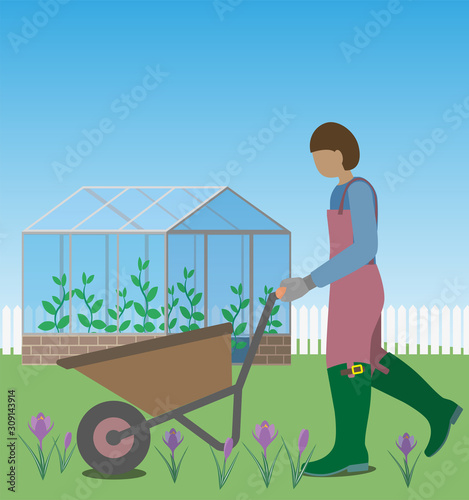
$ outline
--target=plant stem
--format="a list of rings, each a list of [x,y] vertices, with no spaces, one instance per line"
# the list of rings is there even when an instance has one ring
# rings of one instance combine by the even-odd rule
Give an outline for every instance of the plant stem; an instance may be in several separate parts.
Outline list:
[[[86,286],[86,284],[85,284],[82,291],[85,303],[90,313],[90,325],[88,329],[88,333],[90,332],[92,324],[93,319],[93,315],[92,310],[87,301],[85,292]]]
[[[140,270],[139,275],[139,287],[144,297],[145,301],[145,315],[143,320],[143,324],[144,332],[146,332],[146,326],[145,328],[148,309],[148,302],[147,297],[141,283],[141,278],[142,270]]]
[[[61,301],[54,315],[54,323],[56,327],[58,334],[59,332],[59,330],[57,322],[57,315],[63,304],[65,299],[65,288],[62,284],[62,294],[63,296]]]
[[[235,321],[241,310],[241,302],[242,302],[241,298],[241,294],[238,294],[239,298],[239,305],[236,313],[234,317],[233,318],[232,324],[233,332],[235,332]],[[236,345],[238,344],[238,340],[236,335],[234,333],[235,338],[235,342],[234,349],[236,349]]]
[[[191,322],[193,314],[193,308],[192,301],[189,296],[187,292],[187,278],[185,278],[184,286],[185,294],[189,302],[191,307],[189,320],[188,327],[190,331]]]

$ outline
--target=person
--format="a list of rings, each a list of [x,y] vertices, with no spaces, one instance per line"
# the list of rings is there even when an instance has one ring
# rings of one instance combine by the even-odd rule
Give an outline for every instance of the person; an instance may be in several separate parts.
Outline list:
[[[316,287],[330,286],[326,355],[326,363],[335,416],[336,436],[334,446],[328,455],[307,465],[304,473],[313,476],[330,476],[343,471],[356,472],[368,470],[368,454],[365,442],[372,388],[377,389],[405,403],[419,412],[429,422],[431,433],[425,452],[426,456],[431,457],[442,447],[448,436],[451,425],[455,423],[462,410],[456,403],[441,396],[407,364],[381,347],[381,313],[384,302],[384,291],[376,260],[378,244],[378,205],[376,192],[368,180],[353,176],[352,170],[358,165],[360,155],[359,146],[355,137],[347,128],[337,123],[329,122],[318,127],[311,136],[310,149],[317,169],[323,177],[338,178],[338,185],[333,189],[327,214],[330,243],[330,259],[304,278],[288,278],[282,281],[280,286],[286,289],[281,301],[294,301]]]

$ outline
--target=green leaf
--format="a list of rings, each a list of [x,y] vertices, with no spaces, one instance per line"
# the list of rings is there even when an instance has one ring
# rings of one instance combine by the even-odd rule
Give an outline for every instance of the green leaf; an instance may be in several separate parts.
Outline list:
[[[145,291],[146,291],[150,284],[150,282],[149,281],[145,282],[145,283],[142,288],[144,292]]]
[[[58,326],[59,329],[62,329],[66,327],[69,323],[69,315],[66,315],[60,319],[57,326]]]
[[[275,316],[278,312],[280,308],[280,307],[281,306],[277,305],[273,307],[271,314],[271,316]]]
[[[272,324],[272,326],[276,327],[280,327],[282,326],[282,322],[281,322],[277,320],[273,320],[271,324]]]
[[[247,342],[241,341],[243,342],[238,342],[236,345],[236,349],[240,350],[241,349],[245,348],[247,346]]]
[[[131,280],[132,282],[135,286],[139,287],[140,285],[139,279],[135,275],[131,275]]]
[[[42,301],[42,304],[46,312],[47,312],[50,314],[54,315],[56,311],[56,309],[50,302],[46,301]]]
[[[94,314],[99,311],[102,306],[103,302],[103,300],[101,299],[95,302],[91,309],[93,314]]]
[[[181,325],[180,328],[181,332],[185,332],[189,331],[189,327],[188,329],[187,325]]]
[[[159,318],[161,315],[160,311],[159,311],[156,309],[149,309],[147,314],[150,318],[155,319]]]
[[[266,302],[264,298],[260,297],[259,296],[259,301],[262,305],[266,305]]]
[[[178,303],[179,301],[179,298],[176,298],[173,303],[172,305],[173,305],[174,308]],[[195,304],[194,303],[195,297],[194,296],[193,305],[197,305]]]
[[[87,278],[85,273],[83,271],[82,277],[82,281],[83,285],[86,285],[87,283]]]
[[[188,272],[186,267],[184,267],[183,274],[185,279],[187,279],[188,275]]]
[[[53,329],[54,327],[55,329],[55,323],[51,321],[44,321],[46,322],[42,322],[38,327],[40,330],[44,331],[48,331]]]
[[[135,301],[131,300],[127,302],[125,306],[125,309],[127,309],[131,308],[134,302]]]
[[[191,318],[190,317],[190,313],[188,309],[186,307],[182,306],[181,305],[180,310],[181,314],[187,319]]]
[[[194,288],[192,288],[188,291],[187,295],[190,297],[194,292]]]
[[[81,324],[86,327],[90,327],[90,323],[89,319],[86,316],[82,314],[78,314],[78,318]]]
[[[159,330],[163,331],[165,327],[165,323],[164,322],[159,325]]]
[[[99,329],[103,329],[106,327],[106,323],[104,321],[97,319],[99,320],[93,320],[92,325],[94,328]]]
[[[267,294],[268,292],[267,286],[265,284],[264,289],[264,294]]]
[[[135,324],[134,326],[135,330],[139,333],[144,333],[144,327],[140,324]]]
[[[155,326],[154,324],[150,322],[146,322],[145,324],[145,328],[147,332],[151,332],[155,330]]]
[[[271,330],[267,333],[273,334],[277,334],[278,332],[278,331],[274,329],[269,329]]]
[[[246,328],[247,324],[246,322],[242,322],[244,323],[240,323],[236,328],[234,332],[234,335],[237,336],[244,332]]]
[[[124,286],[124,288],[122,292],[122,296],[125,298],[127,295],[127,290]]]
[[[243,288],[241,282],[238,287],[237,293],[239,294],[237,295],[241,295],[242,293]]]
[[[75,293],[76,295],[79,299],[83,300],[84,298],[83,292],[79,289],[75,289]]]
[[[64,301],[68,301],[69,300],[70,292],[66,292],[66,294],[64,296]],[[73,297],[74,292],[72,289],[72,295]]]
[[[121,332],[125,330],[129,327],[131,322],[130,320],[126,320],[120,325],[119,330]]]
[[[231,342],[231,348],[234,349],[236,344],[236,340],[232,339]]]
[[[112,319],[117,320],[117,313],[116,311],[112,309],[108,309],[108,313],[109,315]]]
[[[201,301],[203,293],[201,292],[195,294],[193,299],[192,301],[192,305],[194,306],[198,304]]]
[[[86,301],[89,305],[93,300],[95,296],[94,294],[93,294],[89,296],[86,300]]]
[[[144,317],[145,317],[145,309],[140,303],[136,302],[134,302],[134,306],[135,310],[139,316]]]
[[[190,325],[190,330],[193,331],[191,330],[196,330],[200,328],[197,324],[194,323]]]
[[[193,269],[191,270],[190,270],[188,274],[188,278],[191,278],[194,274],[195,271]]]
[[[177,320],[177,318],[173,318],[170,322],[169,324],[169,328],[171,329],[175,327]]]
[[[106,326],[105,331],[109,333],[112,333],[117,331],[117,326],[115,325],[108,325],[110,326]]]
[[[194,312],[193,315],[193,319],[196,321],[202,321],[204,318],[204,314],[201,312]]]
[[[233,315],[226,309],[222,309],[222,314],[224,317],[228,322],[232,322],[233,320]]]
[[[183,293],[185,293],[185,287],[182,283],[178,282],[177,281],[177,286],[179,290]]]
[[[156,296],[158,291],[158,287],[154,287],[149,290],[147,297],[148,302],[151,302]]]
[[[241,304],[240,308],[242,309],[246,308],[249,304],[250,300],[247,298],[248,299],[244,299],[241,303]]]
[[[54,282],[55,283],[60,286],[61,285],[61,281],[58,277],[52,276],[52,278]]]
[[[139,271],[142,271],[143,263],[142,264],[142,260],[139,256],[138,261],[138,267]]]
[[[234,294],[238,294],[237,289],[235,286],[230,286],[231,290]]]
[[[66,286],[65,285],[67,281],[67,279],[65,273],[62,275],[61,282],[62,286]]]
[[[238,312],[237,306],[233,304],[230,304],[230,306],[233,312],[236,313]]]
[[[142,268],[142,270],[144,270],[149,266],[150,260],[148,260],[144,262]]]
[[[52,296],[53,301],[58,305],[60,305],[61,301],[57,296]]]

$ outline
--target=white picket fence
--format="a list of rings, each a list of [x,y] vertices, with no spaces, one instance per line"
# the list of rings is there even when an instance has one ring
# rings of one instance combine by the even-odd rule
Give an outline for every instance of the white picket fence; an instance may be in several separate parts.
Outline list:
[[[447,305],[440,310],[437,306],[432,307],[430,311],[424,306],[419,309],[413,306],[407,309],[402,306],[396,310],[392,305],[382,312],[382,344],[389,352],[401,354],[428,354],[430,349],[430,354],[469,354],[469,305],[462,310],[457,306],[451,310]],[[326,350],[328,308],[325,306],[320,309],[314,306],[309,309],[303,306],[299,310],[292,305],[291,309],[292,343],[292,354],[325,354]],[[13,354],[21,354],[22,316],[20,307],[16,306],[13,311],[6,305],[1,312],[1,341],[0,345],[3,354],[10,354],[13,346]],[[220,316],[218,309],[214,308],[212,312],[212,322],[217,323]],[[255,310],[255,323],[256,325],[263,308],[259,307]],[[25,323],[31,322],[30,315],[25,314]],[[279,317],[283,324],[286,324],[286,317]]]
[[[407,310],[402,306],[397,309],[397,320],[394,306],[389,306],[382,314],[382,346],[391,353],[396,353],[396,343],[398,354],[428,354],[430,349],[430,354],[469,354],[469,305],[462,310],[457,306],[451,310],[447,305],[440,309],[434,305],[430,311],[424,306],[418,309],[414,305]],[[328,307],[324,306],[320,310],[314,306],[310,309],[303,306],[298,310],[292,305],[292,354],[326,354]]]

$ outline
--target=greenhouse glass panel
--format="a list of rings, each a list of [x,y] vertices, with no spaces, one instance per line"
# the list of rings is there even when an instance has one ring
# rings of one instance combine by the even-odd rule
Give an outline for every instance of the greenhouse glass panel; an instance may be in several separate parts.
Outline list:
[[[117,299],[116,287],[111,288],[111,254],[115,263],[116,247],[116,237],[112,238],[108,235],[86,235],[72,235],[72,287],[74,292],[72,298],[72,333],[84,333],[103,332],[108,325],[113,323],[108,313],[109,304],[115,304]]]
[[[280,235],[253,235],[253,256],[254,278],[253,282],[254,304],[254,321],[257,326],[259,320],[264,306],[262,302],[266,300],[268,293],[276,290],[282,280],[290,276],[290,267],[289,248],[290,244],[289,235],[278,234]],[[270,323],[265,330],[266,333],[271,333],[290,334],[289,325],[289,304],[281,301],[277,301],[270,319]]]
[[[168,273],[168,287],[175,293],[169,295],[169,307],[176,300],[176,306],[172,309],[170,323],[171,333],[201,328],[205,326],[204,303],[204,235],[180,235],[168,234],[168,241],[169,266]]]
[[[69,237],[65,235],[38,235],[24,235],[24,265],[23,274],[24,282],[23,297],[24,317],[23,332],[28,333],[67,333],[69,329],[69,316],[70,312],[69,291]]]

